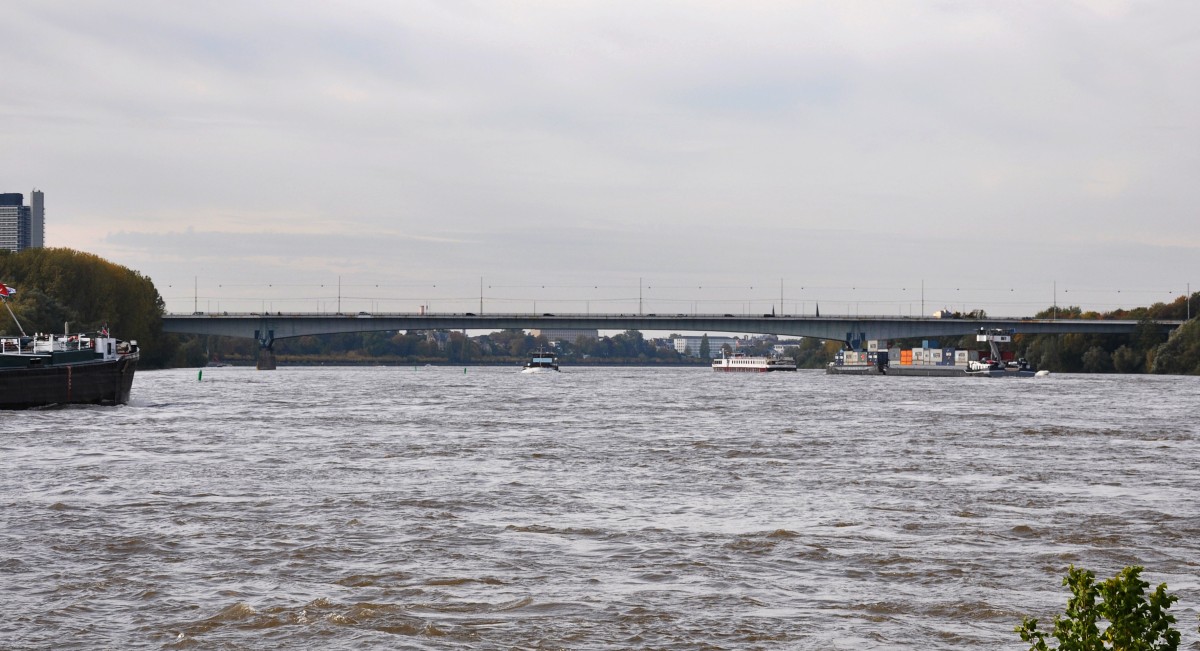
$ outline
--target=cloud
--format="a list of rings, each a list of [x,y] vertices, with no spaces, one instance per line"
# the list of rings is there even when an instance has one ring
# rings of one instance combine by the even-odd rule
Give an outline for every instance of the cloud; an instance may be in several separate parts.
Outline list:
[[[1017,5],[990,3],[657,3],[635,2],[515,4],[486,2],[171,4],[134,1],[120,6],[50,2],[13,7],[0,29],[0,54],[10,92],[0,98],[0,190],[46,190],[49,241],[110,255],[165,284],[179,285],[224,254],[243,275],[298,267],[329,273],[393,274],[397,258],[421,275],[645,276],[926,277],[930,274],[1053,277],[1064,254],[1109,249],[1110,242],[1197,242],[1197,170],[1200,45],[1194,30],[1200,5],[1100,2]],[[1079,264],[1116,283],[1124,273],[1172,278],[1187,274],[1147,247],[1114,270],[1081,255]],[[978,252],[1004,244],[1006,265],[978,264]],[[949,243],[931,256],[914,243],[936,239]]]

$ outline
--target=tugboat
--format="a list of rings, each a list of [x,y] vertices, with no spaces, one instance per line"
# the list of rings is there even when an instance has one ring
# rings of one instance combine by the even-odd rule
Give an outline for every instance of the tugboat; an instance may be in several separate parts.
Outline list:
[[[525,363],[521,373],[540,373],[553,371],[558,373],[559,369],[556,353],[549,351],[539,350],[533,352],[529,361]]]
[[[128,403],[139,354],[137,341],[122,341],[110,336],[107,326],[98,332],[56,335],[39,333],[27,336],[6,300],[16,291],[0,282],[0,301],[5,305],[21,333],[20,337],[0,337],[0,409],[24,409],[63,404],[91,404],[112,405]]]
[[[1015,360],[1004,361],[996,342],[1006,343],[1011,342],[1013,333],[1011,330],[980,328],[976,337],[977,341],[989,343],[991,356],[982,360],[968,362],[966,373],[972,376],[995,377],[1031,377],[1048,375],[1048,371],[1037,371],[1023,358]]]

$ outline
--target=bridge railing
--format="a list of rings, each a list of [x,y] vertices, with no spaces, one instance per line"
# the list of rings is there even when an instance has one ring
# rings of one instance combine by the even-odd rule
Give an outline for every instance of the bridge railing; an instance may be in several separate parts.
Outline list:
[[[1043,319],[1021,316],[991,316],[983,318],[962,318],[883,314],[775,314],[765,313],[743,314],[721,313],[627,313],[507,312],[482,313],[464,312],[346,312],[339,313],[323,312],[236,312],[223,311],[219,312],[165,313],[165,318],[193,318],[198,317],[221,318],[277,317],[296,318],[477,318],[537,318],[620,319],[639,318],[662,319],[757,319],[768,318],[791,319],[854,320],[943,321],[951,322],[976,321],[983,322],[1002,321],[1052,322],[1061,321],[1088,321],[1092,319]]]

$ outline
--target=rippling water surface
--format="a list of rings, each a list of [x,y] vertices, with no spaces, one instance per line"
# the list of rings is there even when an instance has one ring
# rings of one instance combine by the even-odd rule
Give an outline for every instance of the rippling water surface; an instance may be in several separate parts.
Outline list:
[[[1144,564],[1148,581],[1169,583],[1186,648],[1197,648],[1196,610],[1200,603],[1200,378],[1065,375],[1029,380],[828,377],[817,372],[717,375],[706,369],[565,369],[561,374],[523,375],[509,368],[395,367],[255,370],[234,368],[167,371],[138,373],[130,406],[0,413],[0,649],[181,648],[654,649],[1024,649],[1012,630],[1023,616],[1061,612],[1067,598],[1060,579],[1071,562],[1108,577],[1127,564]]]

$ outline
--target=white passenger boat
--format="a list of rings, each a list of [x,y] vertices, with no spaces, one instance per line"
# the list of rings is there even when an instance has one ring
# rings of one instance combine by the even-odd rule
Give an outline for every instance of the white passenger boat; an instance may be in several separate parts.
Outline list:
[[[712,366],[714,371],[729,372],[760,372],[783,371],[794,371],[798,368],[792,359],[780,357],[764,357],[758,356],[752,357],[739,353],[729,356],[723,353],[721,357],[713,359]]]

